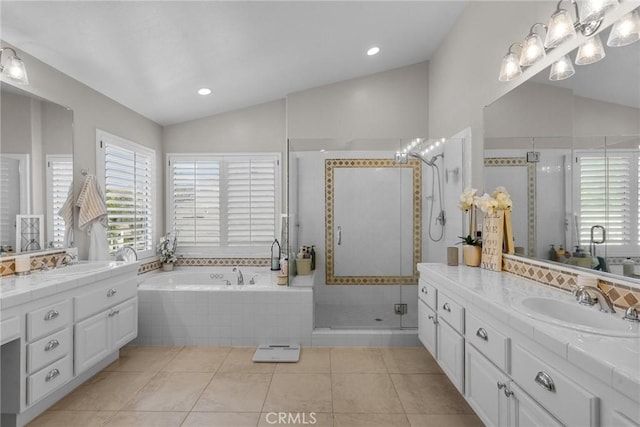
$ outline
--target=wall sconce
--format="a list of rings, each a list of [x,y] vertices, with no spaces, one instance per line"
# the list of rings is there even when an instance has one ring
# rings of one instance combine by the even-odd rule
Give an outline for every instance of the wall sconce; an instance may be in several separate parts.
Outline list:
[[[625,15],[613,25],[607,43],[608,46],[613,47],[618,47],[625,46],[639,40],[640,38],[640,14],[637,9]]]
[[[5,47],[0,49],[0,72],[5,78],[12,82],[23,85],[28,85],[29,83],[28,77],[24,63],[17,55],[16,51],[10,47]],[[6,59],[3,66],[3,53]],[[5,51],[10,51],[9,53],[5,53]]]
[[[507,54],[503,58],[499,76],[499,81],[509,81],[513,80],[518,77],[522,74],[522,70],[517,56],[512,50],[513,46],[518,46],[522,49],[522,45],[518,43],[514,43],[509,46]]]
[[[540,25],[545,31],[549,28],[541,23],[535,23],[530,29],[530,31],[523,43],[519,64],[525,67],[530,66],[539,60],[545,57],[546,54],[542,39],[539,34],[535,33],[535,28]]]

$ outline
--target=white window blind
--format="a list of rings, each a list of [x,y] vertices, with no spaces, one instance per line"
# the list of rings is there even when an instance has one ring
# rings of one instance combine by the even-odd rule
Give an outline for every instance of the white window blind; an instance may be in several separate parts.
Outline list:
[[[73,161],[71,155],[48,155],[46,158],[47,176],[46,174],[47,190],[47,239],[55,249],[64,247],[64,238],[66,225],[63,219],[58,213],[66,201],[73,181]]]
[[[154,254],[153,229],[153,200],[154,196],[153,185],[155,152],[152,150],[103,132],[99,133],[99,149],[102,153],[104,169],[103,183],[108,215],[108,229],[107,234],[109,250],[112,255],[124,246],[130,246],[136,250],[139,256],[149,256]]]
[[[277,230],[276,213],[279,197],[278,189],[279,157],[275,155],[204,155],[192,156],[176,154],[169,156],[169,223],[178,233],[178,242],[181,247],[216,248],[223,253],[227,251],[237,253],[247,248],[266,248],[272,243]]]
[[[582,152],[577,155],[578,188],[579,202],[579,224],[580,244],[587,247],[590,241],[591,227],[595,225],[602,225],[606,230],[606,245],[610,247],[618,247],[625,250],[636,250],[640,239],[640,225],[638,225],[639,191],[638,165],[640,161],[638,153],[627,151],[617,151],[604,153]]]

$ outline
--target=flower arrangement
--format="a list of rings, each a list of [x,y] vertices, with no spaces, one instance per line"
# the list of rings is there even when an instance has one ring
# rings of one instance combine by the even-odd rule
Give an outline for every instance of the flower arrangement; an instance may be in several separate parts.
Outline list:
[[[174,263],[177,259],[175,254],[177,247],[177,236],[171,237],[171,232],[166,235],[161,237],[160,241],[157,247],[157,251],[160,255],[160,261],[164,264],[170,264]]]
[[[477,189],[467,187],[460,196],[459,206],[460,210],[469,214],[468,236],[460,236],[461,242],[466,245],[478,246],[482,245],[481,239],[475,238],[476,232],[476,216],[475,211],[478,204],[479,198],[477,195]]]
[[[499,185],[494,192],[490,195],[486,193],[478,199],[477,206],[485,213],[493,213],[499,210],[505,210],[511,211],[512,205],[512,201],[510,195],[507,191],[505,187]]]

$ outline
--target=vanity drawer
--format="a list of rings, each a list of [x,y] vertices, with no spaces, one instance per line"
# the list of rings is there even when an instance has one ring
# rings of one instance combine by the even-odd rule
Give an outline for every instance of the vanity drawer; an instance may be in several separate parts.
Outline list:
[[[555,417],[565,425],[586,426],[597,426],[599,422],[599,399],[588,392],[581,387],[564,376],[545,362],[532,355],[529,351],[516,344],[512,350],[512,379]]]
[[[27,403],[31,405],[50,393],[54,391],[69,381],[72,377],[72,358],[70,354],[62,359],[53,363],[35,374],[27,377]]]
[[[49,334],[70,324],[72,319],[72,310],[71,301],[67,299],[27,313],[27,340],[32,341],[36,340]]]
[[[465,328],[467,341],[472,344],[482,353],[498,367],[508,374],[510,371],[510,338],[501,333],[485,321],[467,311],[465,318],[466,322]]]
[[[27,368],[28,374],[34,373],[52,362],[66,355],[71,353],[72,345],[72,337],[71,328],[65,328],[63,330],[48,336],[28,345],[27,348]]]
[[[10,341],[20,336],[20,323],[18,315],[14,315],[1,320],[0,323],[0,345]]]
[[[421,300],[425,302],[427,306],[433,310],[436,310],[437,306],[437,290],[435,287],[423,280],[419,280],[419,296]]]
[[[440,290],[437,300],[438,304],[437,309],[439,319],[443,319],[459,333],[464,334],[464,308],[445,293]]]
[[[137,292],[137,280],[134,278],[115,284],[107,285],[103,286],[98,289],[88,293],[78,296],[74,298],[75,304],[76,321],[86,318],[135,296]]]

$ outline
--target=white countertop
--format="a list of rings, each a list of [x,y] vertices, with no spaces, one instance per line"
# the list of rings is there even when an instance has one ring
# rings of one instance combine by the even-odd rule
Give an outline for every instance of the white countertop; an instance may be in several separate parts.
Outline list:
[[[518,304],[524,297],[537,296],[573,301],[577,304],[571,294],[512,274],[495,272],[473,267],[459,266],[453,267],[442,264],[424,264],[418,264],[418,269],[423,279],[435,275],[446,280],[447,286],[446,293],[451,290],[498,320],[518,331],[573,364],[582,367],[613,388],[636,401],[640,401],[640,338],[616,337],[594,334],[559,326],[533,318],[519,309]],[[600,312],[593,315],[606,315]],[[617,309],[619,315],[622,309]]]
[[[0,279],[0,309],[4,310],[19,305],[41,298],[72,289],[88,285],[107,278],[129,272],[137,272],[139,263],[135,262],[129,263],[121,261],[114,261],[110,262],[96,262],[96,270],[79,273],[71,273],[73,267],[65,267],[61,269],[48,271],[37,271],[25,276],[7,276]],[[82,265],[89,265],[91,262],[81,262]],[[65,273],[65,268],[69,268],[70,274]]]

